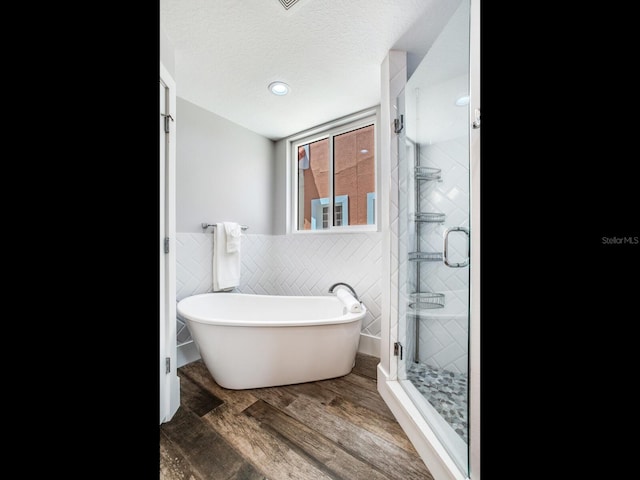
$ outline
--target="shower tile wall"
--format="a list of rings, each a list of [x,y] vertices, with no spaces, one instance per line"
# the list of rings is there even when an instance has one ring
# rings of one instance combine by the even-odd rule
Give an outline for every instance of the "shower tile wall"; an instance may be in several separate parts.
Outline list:
[[[468,155],[465,145],[466,139],[462,138],[420,148],[420,164],[441,169],[442,181],[432,182],[423,182],[422,194],[420,199],[421,211],[444,213],[446,217],[445,222],[424,230],[429,233],[423,236],[427,250],[441,252],[443,248],[443,234],[446,229],[453,226],[469,227],[468,213],[469,209],[469,184],[468,165]],[[466,290],[468,284],[469,268],[450,268],[440,262],[427,264],[427,268],[423,268],[421,274],[421,282],[434,292],[444,292]],[[459,241],[465,237],[461,234],[452,234],[449,243],[449,257],[458,261],[466,256],[466,242]],[[457,312],[466,310],[468,303],[466,296],[446,296],[447,312],[453,308]]]
[[[408,314],[408,308],[410,289],[410,274],[408,256],[410,249],[408,245],[410,237],[408,226],[410,214],[408,206],[410,202],[399,200],[412,198],[413,183],[409,181],[409,176],[405,172],[410,172],[409,162],[413,163],[413,148],[405,143],[398,146],[406,151],[402,155],[397,157],[396,179],[394,179],[398,186],[398,200],[395,205],[395,212],[393,208],[391,214],[392,220],[394,214],[398,216],[391,223],[396,226],[396,241],[398,256],[397,260],[398,294],[398,304],[397,309],[400,327],[398,334],[398,340],[405,348],[406,369],[415,356],[415,318]]]
[[[468,326],[467,322],[469,267],[451,268],[439,262],[429,263],[421,270],[421,282],[431,291],[445,293],[446,311],[454,315],[445,319],[421,318],[420,339],[421,362],[457,373],[467,373],[468,357],[467,358]],[[446,229],[453,226],[469,227],[468,211],[469,207],[469,191],[468,152],[465,138],[458,138],[445,142],[440,142],[421,149],[421,164],[442,169],[442,182],[430,182],[424,190],[421,199],[421,211],[431,211],[447,214],[444,224],[435,226],[432,230],[432,234],[425,237],[427,249],[434,251],[442,251],[443,234]],[[466,243],[462,234],[457,234],[456,238],[450,236],[449,255],[456,262],[466,257]]]
[[[240,284],[236,291],[244,293],[279,295],[328,295],[328,288],[335,282],[345,282],[353,286],[360,298],[367,307],[368,311],[363,323],[362,333],[376,337],[381,336],[381,288],[382,234],[378,232],[366,233],[274,236],[255,234],[243,234],[241,248],[241,275]],[[176,288],[178,301],[187,296],[212,291],[212,265],[213,235],[209,233],[177,233],[177,279]]]
[[[453,314],[445,318],[428,315],[440,313],[439,309],[424,312],[420,317],[408,316],[407,321],[407,331],[414,332],[414,321],[419,321],[419,362],[457,373],[467,373],[467,358],[468,324],[467,320],[468,298],[467,291],[469,268],[449,268],[441,262],[424,262],[421,268],[421,279],[422,291],[445,293],[446,312]],[[446,229],[453,226],[469,227],[468,214],[469,190],[468,161],[463,138],[420,147],[420,165],[442,169],[442,181],[421,183],[420,212],[444,213],[446,217],[444,224],[428,224],[422,227],[421,251],[443,252],[443,234]],[[464,238],[461,233],[457,238],[451,237],[449,256],[455,263],[466,256],[466,243],[460,240]],[[400,177],[399,182],[400,195],[411,195],[414,183]],[[401,248],[400,271],[412,274],[414,266],[407,264],[406,248]],[[409,334],[404,343],[409,358],[413,358],[415,349],[414,338]],[[400,298],[406,298],[407,292],[400,285]],[[400,305],[400,315],[406,313],[406,305]],[[410,215],[405,207],[400,215]],[[413,151],[407,155],[412,158]]]

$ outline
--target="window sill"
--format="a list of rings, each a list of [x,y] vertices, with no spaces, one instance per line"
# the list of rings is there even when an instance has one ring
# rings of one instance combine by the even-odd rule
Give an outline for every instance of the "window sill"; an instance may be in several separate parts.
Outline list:
[[[379,230],[376,225],[364,225],[360,226],[336,227],[330,229],[314,230],[295,230],[290,232],[290,234],[297,235],[313,235],[342,234],[367,233],[378,232]]]

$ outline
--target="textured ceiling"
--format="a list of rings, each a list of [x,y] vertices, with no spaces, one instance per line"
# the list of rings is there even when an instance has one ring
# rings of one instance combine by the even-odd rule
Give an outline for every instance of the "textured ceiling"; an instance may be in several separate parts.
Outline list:
[[[162,29],[175,48],[175,76],[178,96],[270,139],[277,140],[319,124],[379,104],[380,100],[380,66],[389,49],[396,48],[426,50],[428,42],[435,38],[440,20],[451,13],[451,4],[457,5],[460,1],[438,0],[300,0],[287,10],[278,0],[160,0],[160,21]],[[277,79],[291,85],[291,93],[281,97],[271,94],[266,87]],[[413,24],[423,27],[409,31]]]

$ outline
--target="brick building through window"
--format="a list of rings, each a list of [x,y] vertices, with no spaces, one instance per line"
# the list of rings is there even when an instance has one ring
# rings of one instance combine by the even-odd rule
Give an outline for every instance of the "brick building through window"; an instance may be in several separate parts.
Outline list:
[[[317,230],[350,225],[366,225],[375,223],[375,137],[374,124],[329,136],[313,142],[298,144],[298,230]],[[330,198],[333,187],[333,206]]]

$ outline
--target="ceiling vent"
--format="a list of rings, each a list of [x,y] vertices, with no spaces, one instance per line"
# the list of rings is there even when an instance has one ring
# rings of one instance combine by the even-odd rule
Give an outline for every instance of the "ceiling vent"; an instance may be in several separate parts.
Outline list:
[[[288,10],[288,9],[299,1],[300,0],[279,0],[283,7]]]

